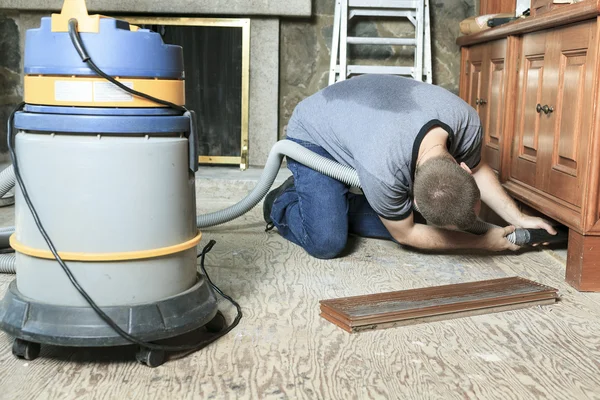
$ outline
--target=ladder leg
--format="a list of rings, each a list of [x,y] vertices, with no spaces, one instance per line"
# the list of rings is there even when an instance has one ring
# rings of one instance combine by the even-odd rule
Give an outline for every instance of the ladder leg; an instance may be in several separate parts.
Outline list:
[[[347,77],[347,42],[348,20],[348,0],[340,0],[341,4],[340,11],[340,57],[339,80],[345,80]]]
[[[338,61],[340,42],[340,16],[341,12],[340,7],[340,0],[336,0],[333,24],[332,40],[331,53],[330,70],[329,75],[329,86],[336,82],[337,75],[339,66]]]
[[[413,78],[419,81],[423,81],[423,62],[424,50],[423,41],[424,29],[424,6],[423,1],[417,6],[417,25],[415,29],[416,48],[415,49],[415,69],[413,74]]]
[[[430,11],[429,0],[425,0],[424,15],[425,13],[425,50],[425,64],[424,66],[425,70],[426,82],[432,84],[432,53],[431,46],[432,48],[431,36]]]

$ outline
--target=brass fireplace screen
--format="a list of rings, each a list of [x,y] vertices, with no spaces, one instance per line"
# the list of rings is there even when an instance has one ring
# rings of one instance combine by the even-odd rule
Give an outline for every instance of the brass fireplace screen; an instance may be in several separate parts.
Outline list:
[[[138,26],[151,29],[161,34],[165,43],[183,45],[186,93],[186,106],[196,111],[198,117],[200,150],[199,164],[239,164],[241,169],[246,169],[248,165],[248,119],[249,95],[250,19],[155,17],[119,16],[118,18]]]

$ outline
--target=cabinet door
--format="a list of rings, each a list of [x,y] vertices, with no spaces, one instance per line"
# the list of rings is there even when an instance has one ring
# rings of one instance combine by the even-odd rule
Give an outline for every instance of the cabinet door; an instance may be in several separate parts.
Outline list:
[[[544,128],[540,151],[543,155],[542,166],[544,171],[543,180],[544,191],[552,195],[576,206],[581,206],[584,181],[587,167],[587,151],[592,121],[593,75],[596,64],[592,54],[588,49],[595,40],[595,21],[592,21],[564,28],[556,29],[547,43],[547,53],[548,61],[546,70],[551,77],[546,86],[541,104],[554,110],[540,113]]]
[[[503,127],[504,107],[504,88],[505,76],[506,40],[499,40],[488,44],[486,55],[484,59],[483,77],[482,82],[485,86],[480,98],[480,114],[484,135],[484,140],[482,150],[482,159],[495,170],[499,171],[501,160],[501,149],[500,145]]]
[[[520,57],[517,109],[512,149],[510,177],[534,187],[542,189],[543,185],[539,180],[537,172],[539,168],[540,158],[539,150],[540,128],[540,120],[541,114],[537,112],[537,106],[542,100],[542,91],[546,74],[545,69],[546,60],[545,51],[548,33],[543,31],[525,35],[522,41],[522,49]]]
[[[485,87],[482,80],[483,78],[483,70],[486,45],[477,45],[469,48],[468,53],[468,59],[466,64],[467,72],[467,82],[466,101],[479,112],[479,100]]]

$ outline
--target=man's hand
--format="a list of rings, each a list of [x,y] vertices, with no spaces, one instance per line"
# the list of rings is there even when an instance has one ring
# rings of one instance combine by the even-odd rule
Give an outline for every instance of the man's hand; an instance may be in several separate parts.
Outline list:
[[[520,228],[535,229],[545,229],[550,235],[554,235],[558,232],[549,224],[549,222],[541,218],[523,215],[515,225]]]
[[[520,221],[516,224],[519,228],[536,229],[545,229],[550,235],[554,235],[558,232],[549,224],[549,222],[541,218],[524,215],[518,220]],[[543,242],[539,243],[530,243],[533,247],[537,247],[540,244],[544,245],[548,245],[548,242]]]
[[[508,226],[503,228],[492,228],[485,234],[481,238],[480,248],[487,250],[493,251],[497,251],[510,250],[515,251],[519,249],[520,247],[516,245],[509,242],[506,238],[506,236],[515,231],[515,226]]]

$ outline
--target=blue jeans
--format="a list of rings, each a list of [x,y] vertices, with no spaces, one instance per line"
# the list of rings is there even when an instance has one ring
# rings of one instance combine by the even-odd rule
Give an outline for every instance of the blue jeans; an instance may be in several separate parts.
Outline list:
[[[287,157],[288,167],[294,177],[294,186],[287,189],[274,201],[271,213],[271,217],[275,226],[283,237],[302,247],[313,257],[324,259],[335,258],[345,249],[349,233],[364,237],[394,240],[363,195],[350,193],[347,185],[313,170]],[[316,153],[333,160],[333,157],[318,145],[288,138]]]

